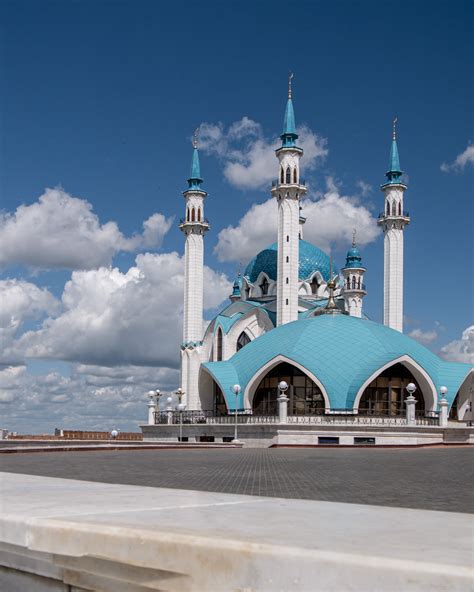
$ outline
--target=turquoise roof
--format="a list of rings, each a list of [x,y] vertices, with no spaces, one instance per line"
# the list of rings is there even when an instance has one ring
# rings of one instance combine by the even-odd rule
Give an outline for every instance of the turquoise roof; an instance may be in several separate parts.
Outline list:
[[[301,365],[320,380],[328,394],[332,408],[352,408],[359,389],[379,368],[406,355],[422,367],[430,376],[438,392],[441,385],[448,387],[447,399],[450,405],[472,366],[465,364],[446,362],[422,345],[402,333],[371,321],[345,315],[322,315],[316,317],[300,320],[280,326],[254,340],[225,362],[210,362],[202,365],[208,370],[220,387],[227,400],[229,409],[235,409],[235,398],[231,391],[232,384],[240,384],[242,392],[238,406],[244,408],[244,394],[248,384],[261,368],[277,356],[282,356]]]
[[[356,245],[352,244],[354,245],[348,250],[346,257],[346,263],[345,268],[362,268],[362,258],[359,250]]]
[[[299,279],[302,280],[308,279],[316,270],[320,272],[325,281],[329,281],[330,269],[330,260],[329,256],[317,247],[306,241],[300,239],[299,244]],[[277,280],[277,243],[273,243],[255,256],[248,264],[245,269],[244,274],[252,284],[255,282],[261,272],[265,272],[270,279]],[[339,271],[334,267],[333,272],[335,276]]]
[[[200,189],[200,186],[203,181],[201,177],[198,149],[195,147],[193,150],[190,179],[189,177],[188,181],[189,189]]]
[[[283,128],[283,131],[281,135],[282,143],[282,147],[288,147],[295,146],[295,141],[298,137],[296,130],[295,118],[292,100],[293,99],[289,98],[286,105]]]
[[[400,183],[400,178],[403,173],[401,170],[400,166],[397,142],[393,137],[391,146],[389,162],[389,168],[386,174],[389,183]]]

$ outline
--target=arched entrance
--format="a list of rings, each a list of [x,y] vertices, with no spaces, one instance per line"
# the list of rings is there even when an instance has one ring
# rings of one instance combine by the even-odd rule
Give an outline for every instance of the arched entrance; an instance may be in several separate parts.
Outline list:
[[[407,367],[401,363],[397,363],[381,372],[365,389],[359,402],[358,411],[359,415],[382,415],[393,416],[405,414],[405,400],[409,394],[406,390],[406,386],[411,382],[415,384],[417,388],[414,395],[417,401],[416,406],[416,412],[425,412],[425,403],[422,390],[416,379]]]
[[[271,369],[263,378],[260,382],[253,397],[252,408],[254,414],[271,415],[276,415],[278,412],[278,385],[280,381],[285,381],[289,386],[288,390],[285,394],[289,397],[288,410],[288,415],[304,415],[319,414],[324,412],[325,405],[323,396],[319,387],[300,369],[286,362],[282,362]]]

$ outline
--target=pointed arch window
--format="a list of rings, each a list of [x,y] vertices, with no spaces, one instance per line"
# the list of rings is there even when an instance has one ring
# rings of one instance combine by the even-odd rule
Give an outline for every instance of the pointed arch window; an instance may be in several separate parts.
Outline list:
[[[283,185],[284,181],[284,171],[283,167],[281,167],[280,177],[280,181]]]
[[[290,184],[291,182],[291,172],[290,167],[287,167],[286,172],[286,184]]]
[[[316,295],[319,287],[319,282],[315,275],[310,282],[311,292],[312,294]]]
[[[268,293],[269,283],[266,277],[264,277],[260,285],[261,292],[262,296],[266,296]]]
[[[222,361],[223,349],[223,337],[221,328],[218,329],[217,338],[217,361]]]
[[[236,350],[237,352],[241,349],[251,341],[251,340],[245,331],[240,334],[240,335],[237,341]]]
[[[348,277],[347,279],[346,286],[347,284],[347,289],[350,289],[350,277]]]
[[[401,202],[399,202],[398,207],[398,215],[400,216],[402,215],[401,206]]]
[[[199,221],[201,221],[201,210],[202,209],[198,208],[197,213],[197,221],[201,222]]]
[[[195,210],[196,209],[192,208],[191,217],[191,221],[194,222],[195,220]]]
[[[295,185],[297,182],[297,171],[295,166],[295,169],[293,171],[293,181]]]
[[[386,214],[387,216],[390,215],[390,205],[388,201],[387,200],[386,207]]]
[[[396,214],[396,205],[395,200],[392,205],[392,215],[395,216]]]
[[[354,276],[352,276],[352,288],[355,289],[356,287],[356,277]]]

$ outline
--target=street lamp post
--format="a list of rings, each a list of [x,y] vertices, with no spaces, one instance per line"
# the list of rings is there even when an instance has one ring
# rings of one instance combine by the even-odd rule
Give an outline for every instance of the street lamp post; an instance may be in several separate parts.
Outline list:
[[[180,424],[179,433],[179,442],[182,442],[182,436],[183,416],[183,411],[185,410],[186,406],[186,405],[182,403],[182,399],[185,393],[185,392],[180,386],[175,392],[176,395],[178,399],[178,404],[177,408],[179,413]]]
[[[406,415],[407,425],[416,425],[415,416],[415,412],[416,400],[413,395],[417,388],[414,383],[409,383],[406,387],[407,392],[408,391],[409,395],[405,401],[406,405]]]
[[[166,409],[167,415],[167,422],[168,424],[172,424],[173,417],[172,416],[173,411],[172,406],[172,404],[173,400],[171,396],[168,396],[167,399],[167,405]]]
[[[239,384],[235,384],[232,388],[232,390],[236,398],[235,399],[235,422],[234,439],[234,443],[238,443],[237,432],[238,428],[237,427],[238,417],[237,412],[238,402],[238,398],[241,391],[241,388]]]
[[[149,398],[148,405],[148,425],[154,425],[155,421],[155,413],[156,409],[155,398],[155,391],[151,390],[147,393],[147,394]]]
[[[183,439],[182,435],[183,421],[183,411],[185,410],[186,406],[185,404],[179,402],[178,407],[179,415],[180,419],[179,436],[179,440],[182,444]]]

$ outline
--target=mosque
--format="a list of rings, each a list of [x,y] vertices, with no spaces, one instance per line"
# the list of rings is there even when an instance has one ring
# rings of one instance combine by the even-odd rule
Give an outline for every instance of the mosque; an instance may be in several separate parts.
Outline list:
[[[300,167],[304,152],[298,144],[290,76],[289,87],[280,146],[276,151],[275,180],[270,188],[279,215],[276,241],[255,255],[235,280],[229,303],[203,330],[203,299],[204,239],[209,227],[204,208],[206,195],[201,174],[197,141],[195,136],[190,178],[184,194],[186,216],[179,222],[185,241],[184,322],[181,350],[181,388],[187,411],[204,411],[216,418],[237,414],[269,417],[277,414],[278,385],[283,381],[288,385],[288,416],[326,416],[334,414],[401,416],[405,413],[406,388],[410,383],[416,387],[416,413],[431,417],[438,412],[440,393],[445,393],[451,419],[471,419],[473,367],[467,364],[447,362],[403,333],[403,233],[411,220],[404,203],[406,188],[400,166],[395,124],[393,129],[388,170],[381,188],[384,208],[377,221],[384,233],[383,325],[369,320],[362,309],[367,290],[364,280],[365,267],[355,237],[339,270],[327,253],[303,239],[304,219],[300,204],[307,191]]]

